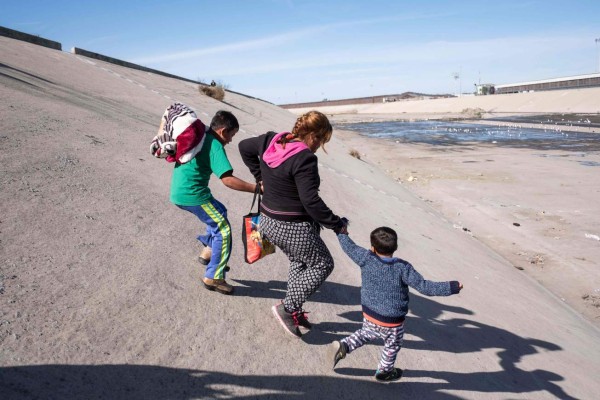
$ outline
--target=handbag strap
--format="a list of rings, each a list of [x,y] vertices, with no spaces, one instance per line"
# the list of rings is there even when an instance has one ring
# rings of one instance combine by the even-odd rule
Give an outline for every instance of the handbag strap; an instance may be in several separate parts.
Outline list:
[[[257,183],[250,211],[251,213],[258,196],[258,211],[260,212],[261,197],[260,190],[260,185]]]

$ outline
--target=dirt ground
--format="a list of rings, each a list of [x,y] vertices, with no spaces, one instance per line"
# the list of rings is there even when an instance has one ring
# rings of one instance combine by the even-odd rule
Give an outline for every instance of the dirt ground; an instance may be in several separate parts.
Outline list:
[[[362,160],[379,166],[399,184],[413,192],[452,221],[456,228],[481,240],[512,263],[515,268],[533,277],[566,303],[600,327],[600,269],[597,261],[600,256],[600,206],[597,201],[600,190],[600,151],[592,145],[590,151],[571,151],[542,149],[520,143],[518,148],[507,145],[473,143],[450,146],[400,143],[384,139],[366,139],[346,130],[342,137],[349,147],[360,150]]]

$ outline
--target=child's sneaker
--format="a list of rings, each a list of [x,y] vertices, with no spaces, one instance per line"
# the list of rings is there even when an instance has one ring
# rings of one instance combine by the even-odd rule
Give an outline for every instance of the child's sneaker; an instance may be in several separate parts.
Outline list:
[[[399,380],[402,376],[402,370],[398,368],[394,368],[393,370],[385,372],[377,370],[377,371],[375,375],[375,379],[380,382],[390,382]]]
[[[284,307],[283,303],[280,303],[272,307],[272,311],[275,316],[279,322],[284,328],[286,332],[298,338],[300,338],[302,335],[298,328],[298,324],[297,320],[293,317],[292,313],[287,312]]]
[[[328,352],[327,350],[328,358],[329,363],[333,359],[333,369],[340,360],[345,358],[348,351],[347,345],[343,342],[339,341],[336,341],[331,343],[328,347]]]

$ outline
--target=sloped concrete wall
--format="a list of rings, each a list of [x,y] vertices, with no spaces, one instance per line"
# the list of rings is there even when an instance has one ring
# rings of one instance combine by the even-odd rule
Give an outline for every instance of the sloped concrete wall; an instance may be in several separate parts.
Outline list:
[[[118,59],[75,47],[71,48],[71,53],[103,61],[122,66],[143,71],[149,72],[160,75],[185,81],[195,83],[200,83],[200,82],[186,78],[167,73],[157,70],[149,68],[136,64]]]
[[[0,26],[0,36],[3,36],[19,40],[28,42],[50,48],[58,50],[62,50],[62,45],[58,42],[50,40],[37,36],[25,33]]]

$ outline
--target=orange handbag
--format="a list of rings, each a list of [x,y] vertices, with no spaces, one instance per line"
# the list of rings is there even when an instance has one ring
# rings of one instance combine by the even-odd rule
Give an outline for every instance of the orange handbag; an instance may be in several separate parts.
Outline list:
[[[254,195],[250,211],[247,215],[243,216],[242,239],[244,247],[244,258],[246,263],[251,264],[266,256],[275,252],[275,246],[264,237],[262,235],[260,231],[260,206],[261,200],[260,185],[257,185],[257,189]],[[251,212],[257,199],[258,197],[258,212]]]

